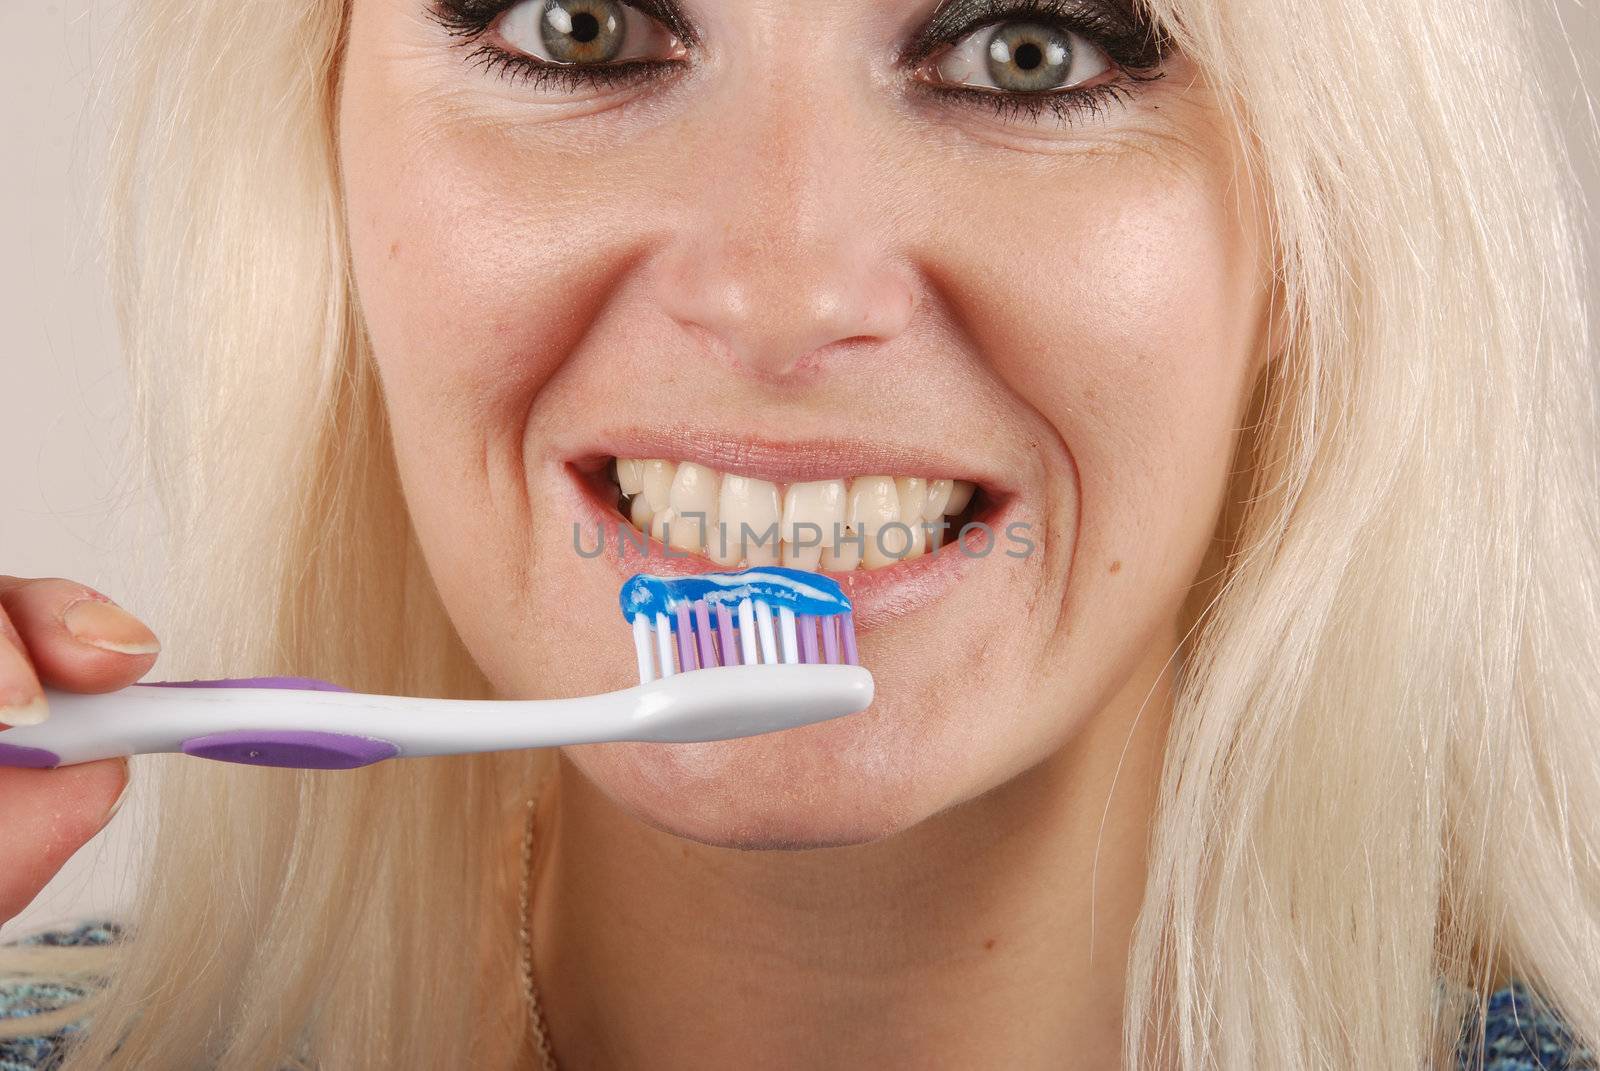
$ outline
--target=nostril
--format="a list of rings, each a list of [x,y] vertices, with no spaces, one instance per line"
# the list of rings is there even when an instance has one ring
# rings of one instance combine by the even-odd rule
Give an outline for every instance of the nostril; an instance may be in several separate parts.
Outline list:
[[[864,344],[892,342],[906,330],[916,303],[916,289],[905,266],[871,247],[871,239],[858,236],[809,234],[804,241],[782,241],[783,256],[775,255],[770,222],[745,241],[727,238],[716,244],[693,240],[656,266],[653,284],[661,308],[688,331],[707,355],[742,373],[768,378],[823,367],[828,360],[864,350]]]

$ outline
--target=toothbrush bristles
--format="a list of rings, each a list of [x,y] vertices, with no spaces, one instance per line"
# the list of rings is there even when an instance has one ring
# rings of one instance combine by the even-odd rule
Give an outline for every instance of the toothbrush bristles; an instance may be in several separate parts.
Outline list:
[[[746,598],[731,609],[725,604],[710,605],[703,599],[678,604],[672,615],[657,613],[652,622],[644,613],[633,617],[634,644],[641,684],[682,672],[746,664],[858,664],[852,614],[796,614],[786,605],[775,608],[764,600]]]
[[[674,667],[672,649],[672,635],[667,616],[663,613],[657,613],[655,620],[656,644],[659,661],[659,675],[664,678],[673,675]]]

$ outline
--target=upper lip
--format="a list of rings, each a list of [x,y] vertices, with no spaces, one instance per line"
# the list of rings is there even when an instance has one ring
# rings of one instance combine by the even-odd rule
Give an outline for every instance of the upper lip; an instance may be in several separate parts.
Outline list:
[[[937,449],[923,446],[909,447],[856,438],[825,438],[785,439],[729,434],[701,426],[678,425],[664,428],[611,430],[596,437],[589,447],[566,459],[581,471],[598,471],[613,457],[633,459],[658,458],[696,463],[719,472],[782,483],[804,482],[876,475],[963,479],[994,493],[1006,490],[1000,474],[976,467],[971,459],[958,459]]]

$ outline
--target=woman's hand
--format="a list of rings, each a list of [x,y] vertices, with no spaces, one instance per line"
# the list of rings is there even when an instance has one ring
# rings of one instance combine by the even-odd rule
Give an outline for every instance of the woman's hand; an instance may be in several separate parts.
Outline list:
[[[37,723],[47,715],[40,683],[71,692],[96,693],[115,690],[136,682],[152,668],[159,650],[158,640],[145,624],[83,584],[60,578],[29,579],[0,575],[0,744],[10,726]],[[13,918],[27,906],[64,863],[108,822],[128,782],[128,760],[116,757],[50,770],[0,767],[0,923]]]

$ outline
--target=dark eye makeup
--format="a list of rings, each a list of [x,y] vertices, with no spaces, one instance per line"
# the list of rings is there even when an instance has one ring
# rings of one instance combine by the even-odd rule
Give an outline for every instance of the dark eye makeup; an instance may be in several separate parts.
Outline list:
[[[1065,125],[1079,116],[1097,114],[1113,101],[1125,102],[1138,85],[1161,77],[1160,67],[1171,49],[1167,37],[1144,19],[1131,0],[951,0],[941,5],[898,51],[895,62],[909,69],[925,63],[982,28],[1019,23],[1062,34],[1074,34],[1106,55],[1115,80],[1050,90],[1015,91],[916,79],[917,90],[956,104],[988,108],[1005,118],[1024,116],[1031,121],[1048,109]],[[427,15],[463,44],[472,46],[468,60],[511,81],[541,89],[551,85],[570,91],[585,87],[620,87],[671,74],[684,66],[684,61],[643,59],[604,63],[552,63],[486,40],[501,15],[525,0],[428,0]],[[685,46],[693,47],[700,38],[674,0],[599,0],[635,10],[655,20]],[[593,9],[597,0],[565,0],[575,10]]]

